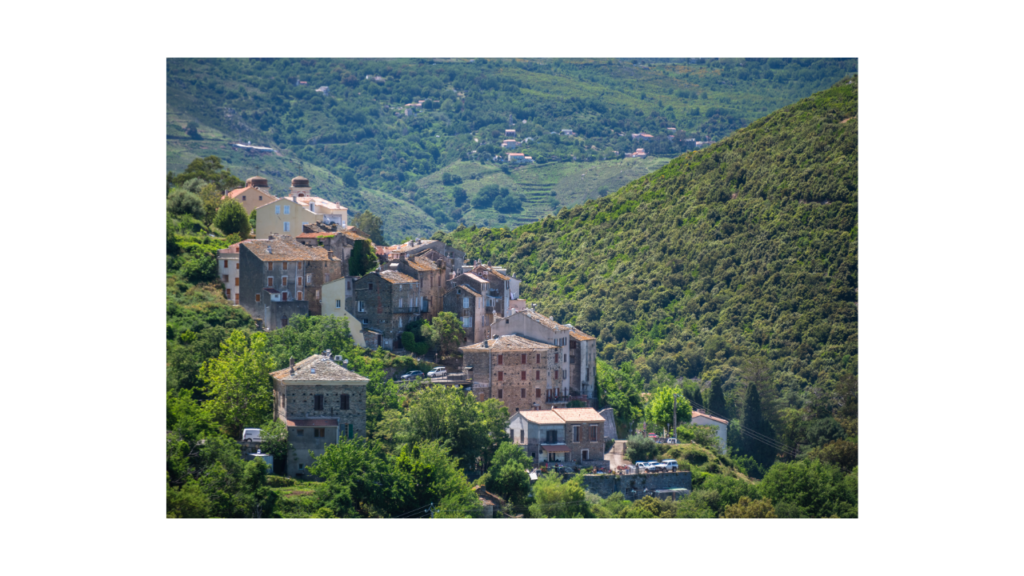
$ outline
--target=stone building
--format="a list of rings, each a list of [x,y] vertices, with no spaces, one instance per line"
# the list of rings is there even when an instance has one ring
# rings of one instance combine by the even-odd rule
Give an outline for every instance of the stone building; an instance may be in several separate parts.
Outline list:
[[[465,253],[461,250],[452,247],[439,240],[424,240],[417,238],[405,243],[388,247],[383,251],[385,258],[389,261],[403,260],[430,250],[434,250],[444,259],[446,270],[459,270],[463,267],[465,259]]]
[[[464,344],[474,344],[487,339],[488,326],[485,320],[485,300],[483,296],[468,286],[459,284],[449,289],[445,294],[443,300],[443,310],[455,314],[460,318],[462,325],[466,332]]]
[[[526,410],[543,410],[566,405],[563,389],[558,385],[562,379],[562,370],[556,361],[557,347],[514,335],[506,335],[459,348],[463,353],[463,372],[471,375],[474,395],[481,401],[491,398],[500,399],[511,413]]]
[[[244,243],[252,241],[248,239],[232,245],[224,249],[218,250],[217,261],[217,270],[223,284],[225,298],[236,305],[240,304],[239,293],[240,281],[239,274],[240,270],[239,255],[239,245]]]
[[[491,325],[490,334],[494,336],[509,334],[515,334],[535,341],[549,343],[558,348],[557,363],[560,370],[561,381],[557,384],[563,391],[562,396],[565,402],[582,402],[593,408],[596,401],[596,339],[569,325],[564,325],[531,309],[522,310],[512,310],[509,316],[496,318]]]
[[[361,324],[367,348],[373,349],[380,347],[390,350],[401,348],[400,335],[409,323],[420,316],[423,303],[418,280],[395,270],[387,269],[372,272],[352,281],[351,291],[346,290],[346,308]]]
[[[366,434],[366,386],[369,380],[341,366],[330,358],[329,351],[322,355],[314,355],[285,369],[271,373],[274,401],[274,418],[286,424],[291,448],[287,457],[287,472],[288,476],[307,475],[305,469],[324,451],[327,445],[337,443],[341,437],[349,439]]]
[[[421,254],[397,261],[397,271],[419,280],[422,299],[421,313],[426,320],[431,319],[443,310],[446,281],[446,269],[444,259],[436,252],[431,250]],[[395,263],[390,264],[394,267]]]
[[[342,262],[342,269],[347,275],[348,271],[348,262],[356,242],[361,241],[373,243],[368,239],[351,230],[333,223],[319,222],[313,222],[302,226],[302,233],[296,236],[297,241],[307,246],[318,246],[334,253]]]
[[[290,236],[273,236],[266,240],[254,240],[241,244],[239,252],[239,304],[254,318],[261,319],[265,328],[271,330],[286,326],[289,318],[295,315],[319,315],[321,311],[321,288],[324,283],[343,277],[341,261],[330,252],[319,247],[304,246]]]
[[[571,462],[582,466],[599,465],[608,465],[604,458],[604,432],[606,420],[592,408],[555,408],[550,410],[522,411],[511,416],[508,431],[512,442],[522,446],[535,462]]]

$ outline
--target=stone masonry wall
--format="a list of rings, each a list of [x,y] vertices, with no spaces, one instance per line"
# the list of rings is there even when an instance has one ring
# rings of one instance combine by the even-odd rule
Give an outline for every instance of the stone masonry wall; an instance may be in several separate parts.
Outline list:
[[[641,499],[646,495],[654,495],[654,491],[676,488],[684,488],[692,491],[691,480],[691,473],[687,471],[619,476],[610,474],[602,475],[586,475],[583,479],[583,485],[586,490],[605,498],[616,492],[621,492],[627,500],[634,500]]]
[[[553,406],[547,403],[547,390],[552,384],[552,373],[557,366],[553,351],[533,352],[510,352],[477,352],[464,354],[464,365],[473,365],[473,378],[475,382],[490,383],[490,393],[488,397],[501,400],[509,410],[510,415],[519,411],[534,410],[536,405],[541,409],[549,409]],[[488,356],[490,356],[490,378],[488,378]],[[500,364],[498,358],[499,354],[503,357]],[[565,404],[553,404],[560,407]],[[524,353],[527,361],[523,362]],[[522,378],[524,371],[527,378]]]

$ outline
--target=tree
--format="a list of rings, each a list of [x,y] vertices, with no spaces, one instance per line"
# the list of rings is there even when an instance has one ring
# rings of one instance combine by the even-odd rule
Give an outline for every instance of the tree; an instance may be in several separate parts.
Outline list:
[[[692,408],[679,389],[667,385],[658,389],[652,394],[645,411],[647,422],[657,430],[671,430],[673,426],[673,401],[677,402],[676,407],[676,413],[678,422],[683,424],[690,423]],[[678,400],[674,397],[678,395]]]
[[[354,173],[350,171],[345,171],[342,176],[343,183],[348,187],[353,188],[358,188],[359,183]]]
[[[460,345],[466,336],[465,330],[460,320],[454,313],[444,311],[437,314],[429,323],[422,326],[421,332],[439,351],[439,355],[442,360]]]
[[[219,356],[206,362],[200,372],[200,377],[207,384],[202,390],[210,398],[202,405],[230,438],[240,438],[242,429],[255,426],[268,420],[272,414],[273,398],[269,374],[274,368],[273,361],[267,349],[267,334],[255,333],[249,338],[241,330],[236,330],[221,346],[221,352]]]
[[[221,193],[217,190],[215,185],[207,183],[200,187],[197,193],[203,204],[204,212],[202,220],[207,226],[211,224],[219,209],[222,199]]]
[[[203,204],[201,198],[196,194],[180,189],[172,191],[167,200],[167,209],[171,214],[182,215],[187,214],[199,220],[203,219],[204,211]]]
[[[757,487],[761,497],[771,499],[778,510],[783,502],[797,507],[802,515],[818,518],[836,516],[843,517],[857,517],[856,468],[850,475],[844,476],[838,467],[815,460],[801,460],[788,463],[776,462],[768,471]],[[852,475],[853,479],[846,479]]]
[[[261,450],[272,455],[276,459],[285,459],[292,445],[288,442],[288,430],[284,423],[277,419],[274,419],[261,425]]]
[[[215,185],[217,190],[224,191],[243,186],[244,182],[233,174],[224,166],[219,158],[215,156],[210,156],[203,158],[198,158],[192,161],[183,172],[172,178],[172,183],[179,186],[194,177]]]
[[[767,468],[775,458],[775,449],[768,443],[774,434],[770,427],[762,417],[760,396],[756,385],[748,384],[743,406],[742,423],[745,430],[743,437],[743,447],[745,452],[753,457],[758,463]]]
[[[534,485],[533,491],[535,503],[528,508],[532,518],[586,518],[593,517],[579,475],[563,483],[561,474],[549,473],[541,477]]]
[[[250,226],[249,219],[245,212],[244,208],[240,203],[233,199],[228,199],[223,202],[213,222],[216,227],[226,234],[237,234],[243,239],[249,238],[250,230]]]
[[[353,222],[356,228],[365,236],[378,245],[385,245],[384,236],[384,225],[382,219],[367,209],[353,218]]]
[[[723,387],[722,377],[718,375],[713,380],[708,403],[708,408],[711,414],[724,418],[728,417],[726,402]]]
[[[374,250],[370,242],[365,240],[356,240],[349,258],[349,275],[354,276],[362,276],[378,267],[378,261]]]
[[[601,402],[602,406],[612,406],[617,427],[621,434],[627,434],[634,429],[635,424],[643,417],[643,403],[640,394],[642,379],[631,363],[625,362],[618,370],[601,360],[598,360],[596,374],[596,391]]]
[[[495,454],[485,484],[487,490],[508,500],[517,503],[523,502],[530,490],[530,480],[527,468],[532,464],[532,460],[521,446],[508,442],[502,442]]]
[[[652,460],[656,458],[659,452],[658,446],[650,437],[639,435],[631,435],[628,439],[626,447],[626,458],[630,461],[634,463]]]
[[[467,195],[466,191],[461,187],[457,186],[452,189],[452,195],[455,206],[461,206],[465,204],[467,200]]]
[[[186,133],[190,138],[195,139],[202,139],[198,131],[199,126],[197,122],[193,121],[188,121],[186,128]]]
[[[778,518],[770,499],[764,499],[752,500],[744,495],[737,503],[725,508],[724,518]]]

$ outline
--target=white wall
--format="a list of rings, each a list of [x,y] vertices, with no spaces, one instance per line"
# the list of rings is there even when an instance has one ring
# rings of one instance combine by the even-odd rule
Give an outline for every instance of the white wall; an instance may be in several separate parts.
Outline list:
[[[691,418],[691,424],[705,426],[715,426],[717,430],[717,435],[720,442],[720,452],[724,455],[727,451],[727,424],[724,424],[703,416],[696,416]]]

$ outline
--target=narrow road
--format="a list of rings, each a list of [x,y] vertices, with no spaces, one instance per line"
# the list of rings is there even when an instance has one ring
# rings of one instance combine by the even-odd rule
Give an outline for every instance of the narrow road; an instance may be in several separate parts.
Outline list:
[[[605,458],[609,461],[611,470],[615,471],[618,466],[625,465],[624,453],[626,442],[625,440],[617,440],[609,452],[605,454]]]

